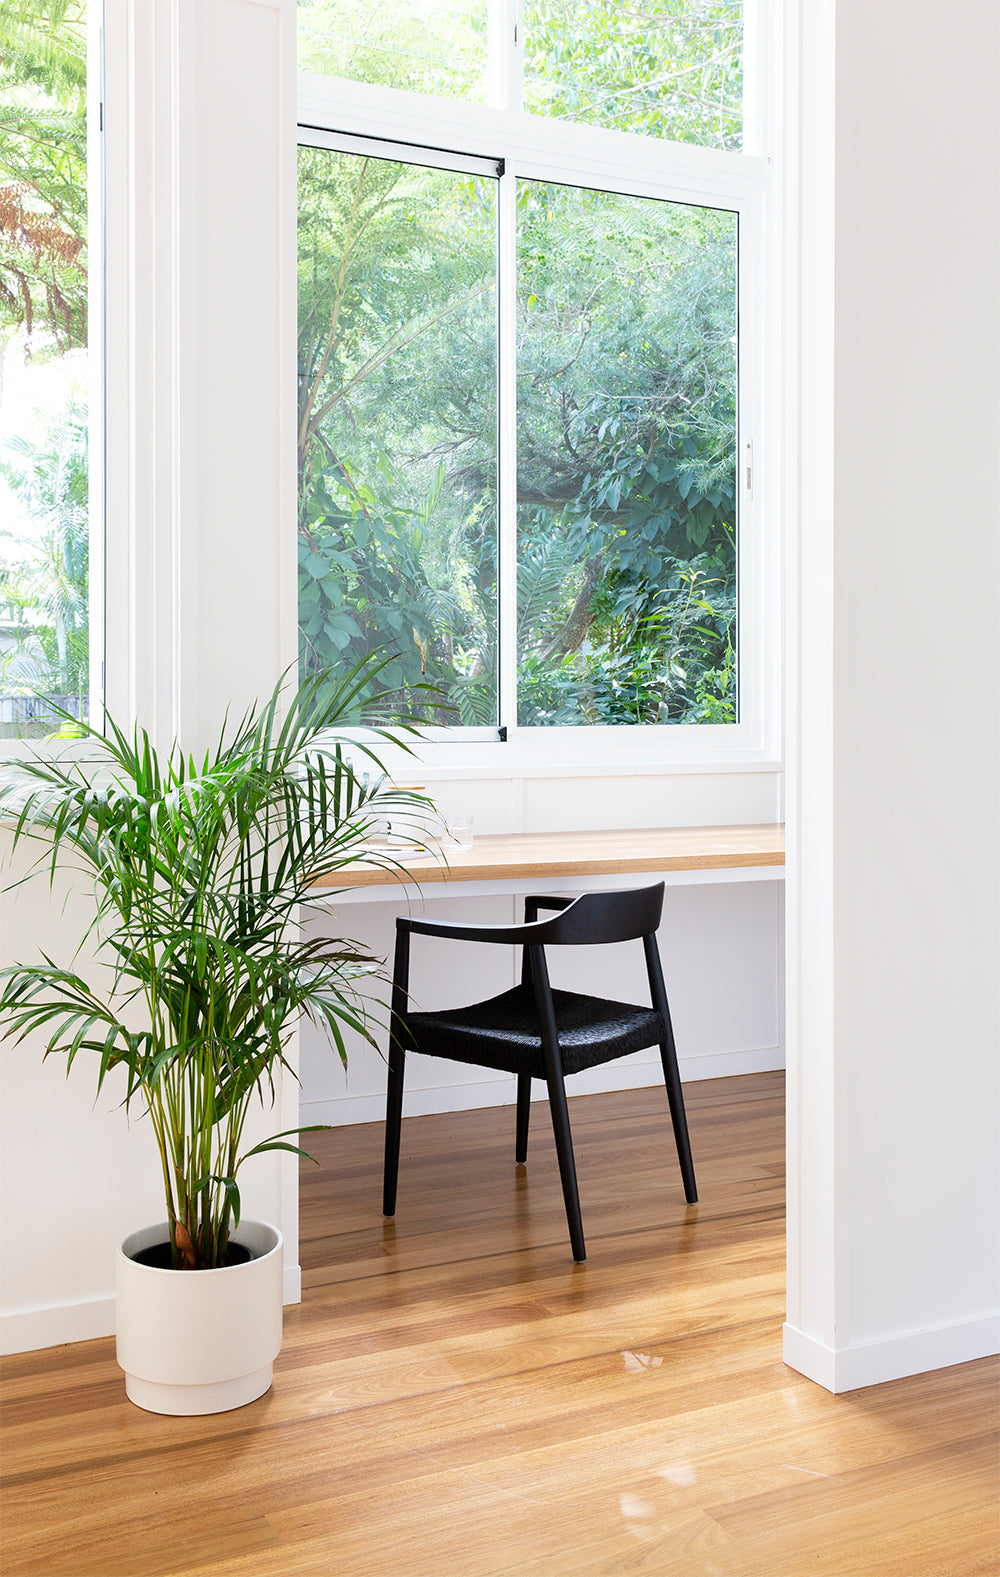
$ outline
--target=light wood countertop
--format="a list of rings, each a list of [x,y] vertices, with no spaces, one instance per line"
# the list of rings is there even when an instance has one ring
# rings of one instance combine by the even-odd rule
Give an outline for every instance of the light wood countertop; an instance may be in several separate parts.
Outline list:
[[[449,849],[443,854],[412,854],[402,847],[391,851],[418,883],[489,881],[645,872],[784,866],[784,826],[776,824],[493,835],[476,836],[472,849]],[[316,882],[317,887],[352,888],[380,885],[393,881],[392,873],[360,861]]]

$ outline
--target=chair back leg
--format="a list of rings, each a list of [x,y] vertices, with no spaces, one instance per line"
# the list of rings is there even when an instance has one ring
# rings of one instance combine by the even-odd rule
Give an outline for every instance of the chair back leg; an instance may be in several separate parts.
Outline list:
[[[530,1112],[531,1090],[531,1077],[527,1074],[518,1074],[517,1079],[516,1149],[515,1158],[517,1164],[526,1163]]]

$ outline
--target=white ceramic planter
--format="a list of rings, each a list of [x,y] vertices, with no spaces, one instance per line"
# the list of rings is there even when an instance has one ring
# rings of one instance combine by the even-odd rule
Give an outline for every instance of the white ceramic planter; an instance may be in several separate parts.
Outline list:
[[[137,1263],[131,1255],[170,1239],[166,1222],[131,1233],[119,1247],[117,1258],[117,1359],[126,1376],[126,1394],[137,1405],[150,1412],[187,1416],[225,1411],[245,1405],[262,1395],[271,1385],[274,1360],[281,1347],[283,1242],[280,1231],[268,1224],[243,1219],[232,1239],[249,1249],[255,1258],[243,1264],[211,1270],[187,1271],[164,1270]]]

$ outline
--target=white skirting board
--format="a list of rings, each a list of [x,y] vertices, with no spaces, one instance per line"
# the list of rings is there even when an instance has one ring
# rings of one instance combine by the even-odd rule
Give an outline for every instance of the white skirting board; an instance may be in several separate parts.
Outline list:
[[[515,1076],[497,1073],[492,1077],[464,1083],[444,1083],[429,1087],[409,1086],[404,1089],[403,1117],[511,1105],[517,1100]],[[679,1070],[684,1084],[702,1080],[784,1069],[784,1047],[776,1046],[750,1050],[679,1059]],[[568,1097],[614,1090],[663,1086],[663,1073],[655,1047],[642,1062],[630,1058],[626,1068],[614,1062],[574,1076],[567,1084]],[[352,1095],[349,1089],[344,1096],[300,1102],[301,1122],[339,1126],[384,1120],[385,1113],[385,1092]],[[536,1080],[535,1098],[545,1100],[544,1085]]]
[[[4,1356],[115,1335],[115,1298],[111,1296],[102,1298],[5,1313],[0,1320],[0,1355]],[[286,1305],[301,1302],[301,1267],[297,1265],[283,1267],[283,1301]]]
[[[842,1393],[991,1356],[1000,1350],[1000,1313],[953,1324],[899,1334],[841,1349],[834,1349],[790,1325],[783,1326],[783,1362],[835,1394]]]
[[[0,1324],[0,1354],[7,1355],[113,1335],[115,1330],[115,1298],[111,1296],[90,1300],[60,1304],[5,1313]]]

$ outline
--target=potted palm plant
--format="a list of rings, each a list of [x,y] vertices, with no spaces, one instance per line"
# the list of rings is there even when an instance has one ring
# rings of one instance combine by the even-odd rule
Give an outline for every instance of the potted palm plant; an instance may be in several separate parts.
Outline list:
[[[374,823],[426,818],[427,800],[387,786],[370,744],[345,749],[344,730],[358,724],[380,665],[367,662],[339,678],[327,673],[309,678],[284,705],[281,688],[234,726],[225,725],[215,748],[198,763],[176,745],[161,755],[141,729],[128,734],[110,720],[105,735],[71,721],[85,737],[85,748],[11,763],[0,791],[0,812],[12,823],[14,844],[37,839],[43,845],[34,873],[68,867],[93,878],[95,958],[110,966],[96,983],[46,957],[3,970],[0,1012],[6,1038],[44,1037],[45,1054],[90,1059],[99,1090],[111,1069],[125,1070],[127,1108],[140,1103],[158,1152],[165,1193],[166,1221],[130,1234],[118,1251],[117,1350],[130,1398],[153,1412],[200,1413],[240,1406],[267,1390],[281,1330],[281,1238],[275,1227],[241,1218],[239,1174],[250,1158],[277,1149],[301,1152],[292,1129],[255,1143],[245,1137],[251,1105],[271,1099],[299,1015],[319,1025],[346,1063],[345,1028],[371,1039],[369,990],[380,964],[360,945],[337,937],[304,937],[298,918],[315,882],[361,856],[396,869],[399,851],[371,849]],[[398,730],[379,728],[373,734],[396,740]]]

